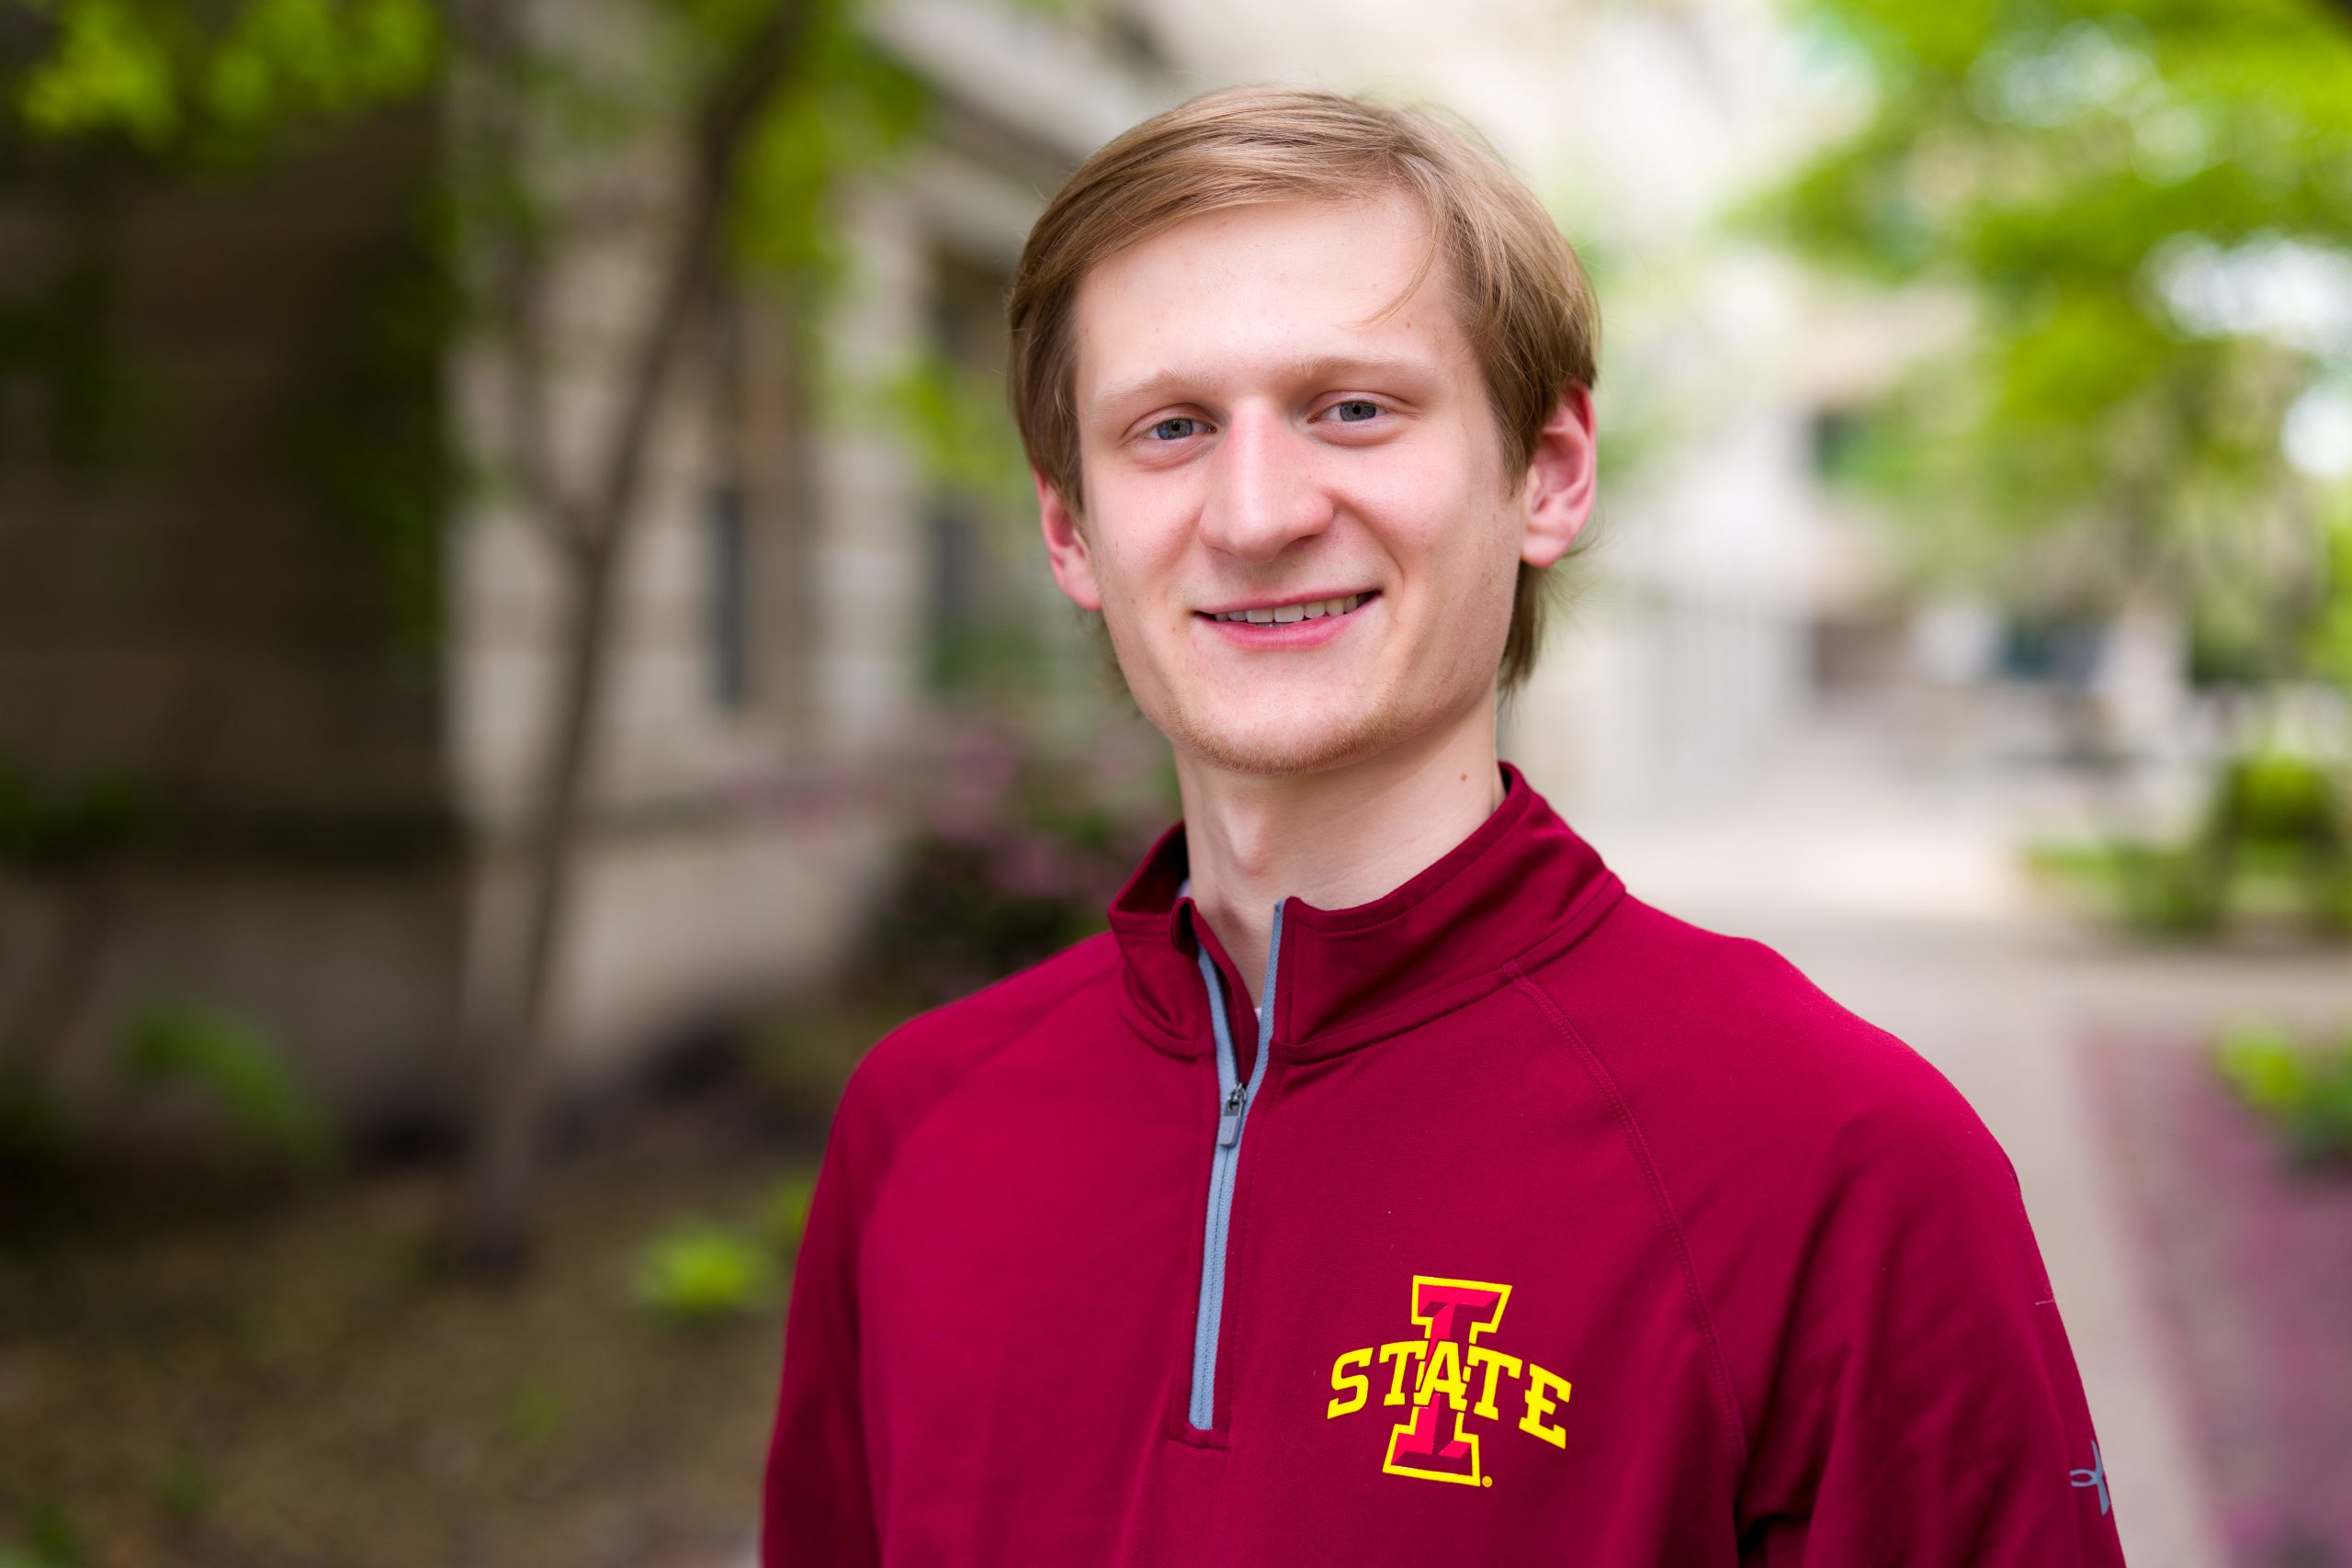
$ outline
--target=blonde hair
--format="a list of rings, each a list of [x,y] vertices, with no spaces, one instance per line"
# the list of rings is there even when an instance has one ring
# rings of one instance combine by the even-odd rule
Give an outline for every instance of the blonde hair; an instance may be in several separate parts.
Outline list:
[[[1089,270],[1117,252],[1193,217],[1227,208],[1297,198],[1361,199],[1401,189],[1419,200],[1431,224],[1431,243],[1405,293],[1408,297],[1441,258],[1447,264],[1458,316],[1478,363],[1513,471],[1531,461],[1541,431],[1564,392],[1595,383],[1599,307],[1581,263],[1540,203],[1480,138],[1428,112],[1318,90],[1257,85],[1208,92],[1137,125],[1095,152],[1056,194],[1031,230],[1010,292],[1011,399],[1029,459],[1075,513],[1082,510],[1071,320],[1080,286]],[[1498,678],[1509,691],[1531,671],[1541,641],[1544,574],[1521,564]]]

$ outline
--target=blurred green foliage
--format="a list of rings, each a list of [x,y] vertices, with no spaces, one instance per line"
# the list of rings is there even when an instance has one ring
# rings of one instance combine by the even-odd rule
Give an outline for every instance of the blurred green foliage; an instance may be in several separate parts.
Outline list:
[[[1054,677],[1067,658],[1046,616],[1064,607],[1019,591],[1035,548],[1035,504],[1026,457],[1007,401],[1002,372],[964,361],[934,344],[922,350],[896,372],[861,389],[844,387],[837,398],[843,418],[895,432],[930,483],[933,526],[956,531],[956,540],[933,540],[935,570],[954,571],[961,581],[956,602],[931,605],[924,678],[928,691],[962,707],[1014,716],[1055,689]]]
[[[221,172],[262,162],[285,141],[320,125],[421,96],[444,76],[453,49],[438,0],[30,0],[43,27],[30,53],[0,65],[0,153],[27,143],[63,152],[131,151],[151,165]],[[287,432],[291,461],[333,517],[351,526],[384,558],[393,626],[411,644],[428,642],[438,620],[439,526],[454,478],[437,389],[444,346],[458,316],[447,246],[415,243],[354,301],[347,341],[327,346],[322,381]],[[103,467],[135,389],[135,354],[108,334],[112,259],[84,234],[75,258],[32,297],[0,304],[0,379],[30,379],[46,393],[50,454],[85,474]],[[113,182],[67,175],[54,182],[68,205]]]
[[[1025,453],[1007,403],[1003,375],[962,363],[934,349],[920,355],[880,385],[875,405],[864,416],[889,421],[905,434],[924,471],[938,485],[999,512],[1027,517],[1035,503]]]
[[[821,295],[839,283],[844,264],[834,199],[844,179],[884,164],[908,146],[925,122],[931,101],[926,85],[851,25],[853,11],[844,0],[820,5],[805,69],[766,109],[747,149],[739,195],[730,211],[730,235],[736,258],[750,277]]]
[[[0,1568],[75,1568],[85,1560],[81,1529],[66,1509],[52,1502],[45,1502],[28,1509],[28,1541],[23,1548],[0,1547]]]
[[[2245,1103],[2268,1122],[2285,1140],[2291,1157],[2309,1165],[2333,1157],[2352,1156],[2352,1032],[2329,1048],[2314,1048],[2278,1026],[2263,1021],[2244,1021],[2226,1030],[2213,1049],[2214,1066]]]
[[[639,1258],[634,1290],[638,1302],[668,1318],[688,1322],[731,1316],[755,1311],[772,1295],[777,1275],[773,1258],[757,1241],[734,1229],[706,1220],[683,1221],[650,1242]]]
[[[1941,284],[1959,290],[1975,317],[1964,344],[1864,417],[1840,464],[1898,503],[1931,570],[1972,579],[2019,605],[2098,614],[2142,592],[2189,610],[2201,640],[2273,680],[2301,671],[2320,627],[2346,615],[2346,478],[2291,463],[2281,432],[2352,408],[2352,17],[2316,0],[1801,0],[1803,34],[1816,63],[1866,104],[1858,124],[1772,197],[1767,221],[1803,251],[1885,284]]]
[[[788,1260],[796,1258],[805,1231],[815,1186],[816,1171],[810,1169],[796,1171],[775,1183],[764,1200],[764,1220],[768,1239],[781,1256]]]
[[[292,464],[327,514],[367,544],[379,562],[392,631],[401,645],[418,653],[436,646],[443,627],[446,520],[459,494],[476,479],[447,432],[443,384],[447,355],[469,310],[445,201],[433,199],[406,239],[357,289],[344,322],[342,341],[326,346],[313,392],[287,432]]]
[[[136,1080],[149,1086],[183,1085],[198,1091],[211,1102],[247,1145],[306,1170],[327,1165],[336,1153],[333,1124],[322,1106],[294,1073],[282,1049],[256,1026],[226,1012],[192,1004],[173,1002],[151,1004],[132,1020],[121,1039],[119,1059],[123,1069]]]
[[[2344,813],[2335,777],[2310,759],[2290,751],[2256,751],[2233,759],[2226,767],[2212,808],[2206,836],[2245,844],[2273,844],[2340,856],[2344,852]]]
[[[37,389],[42,428],[18,435],[13,425],[0,423],[0,460],[40,457],[75,476],[85,476],[100,468],[114,453],[114,439],[123,425],[130,393],[117,356],[108,352],[105,335],[111,301],[111,279],[106,267],[85,253],[62,266],[27,299],[0,301],[0,388],[15,381]]]
[[[211,1511],[219,1497],[220,1481],[206,1456],[194,1449],[180,1446],[170,1450],[157,1464],[150,1483],[155,1500],[167,1515],[184,1526],[197,1524]]]
[[[0,864],[28,870],[51,869],[76,863],[123,841],[136,829],[145,814],[148,803],[138,787],[120,780],[105,778],[63,784],[47,783],[5,755],[0,755]]]
[[[2185,847],[2131,840],[2108,840],[2086,844],[2045,844],[2030,847],[2024,857],[2030,870],[2082,891],[2100,906],[2101,912],[2130,930],[2153,937],[2207,936],[2222,925],[2223,907],[2215,890],[2199,875],[2196,857]]]
[[[777,1179],[761,1196],[751,1225],[740,1227],[699,1216],[676,1221],[643,1247],[637,1260],[633,1293],[639,1304],[667,1319],[691,1323],[741,1315],[770,1305],[797,1253],[817,1178],[814,1168],[803,1168]]]
[[[2335,773],[2310,757],[2278,750],[2259,750],[2231,759],[2220,772],[2201,822],[2177,843],[2117,839],[2084,845],[2044,845],[2028,852],[2033,869],[2090,891],[2125,927],[2154,936],[2201,936],[2218,931],[2236,914],[2281,912],[2295,915],[2314,934],[2339,937],[2352,931],[2352,818]]]
[[[277,134],[309,120],[347,114],[420,92],[442,66],[447,39],[435,0],[251,0],[206,6],[183,0],[28,0],[50,25],[50,44],[4,85],[20,127],[47,139],[119,136],[151,152],[210,158],[255,152]]]
[[[571,1415],[571,1403],[561,1387],[544,1379],[536,1378],[526,1381],[512,1394],[505,1414],[506,1433],[517,1443],[527,1448],[541,1448],[561,1436]]]

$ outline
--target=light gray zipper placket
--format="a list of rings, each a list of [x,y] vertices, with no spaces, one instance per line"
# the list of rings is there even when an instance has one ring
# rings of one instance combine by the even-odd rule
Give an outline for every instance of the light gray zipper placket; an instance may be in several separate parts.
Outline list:
[[[1195,1329],[1189,1413],[1190,1426],[1204,1432],[1213,1426],[1216,1365],[1224,1292],[1227,1239],[1241,1135],[1249,1109],[1265,1075],[1269,1059],[1283,907],[1278,902],[1273,911],[1265,974],[1257,1010],[1258,1043],[1248,1086],[1240,1085],[1221,976],[1204,944],[1197,957],[1207,992],[1215,1038],[1221,1108],[1208,1192],[1203,1269]]]

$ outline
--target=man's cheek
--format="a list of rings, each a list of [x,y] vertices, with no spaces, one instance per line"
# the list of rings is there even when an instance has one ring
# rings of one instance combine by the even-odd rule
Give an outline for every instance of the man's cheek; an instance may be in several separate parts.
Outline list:
[[[1131,693],[1140,699],[1148,693],[1156,690],[1163,683],[1156,673],[1167,658],[1142,631],[1143,609],[1129,600],[1106,598],[1103,625],[1115,662]]]

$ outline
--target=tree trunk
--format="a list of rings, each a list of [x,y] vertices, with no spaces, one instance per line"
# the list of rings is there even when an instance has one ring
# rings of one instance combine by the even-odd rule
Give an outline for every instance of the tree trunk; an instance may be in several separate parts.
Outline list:
[[[510,1272],[524,1261],[549,1077],[549,1000],[570,927],[593,801],[600,708],[620,586],[616,577],[635,521],[651,434],[715,266],[726,210],[745,143],[761,113],[798,65],[812,21],[812,0],[778,0],[713,83],[695,118],[685,216],[624,379],[626,391],[606,439],[594,446],[605,463],[583,505],[569,508],[542,459],[549,389],[544,359],[536,350],[537,298],[509,320],[524,335],[510,345],[520,477],[568,579],[571,611],[564,634],[560,682],[528,857],[520,968],[511,987],[491,987],[481,1043],[498,1050],[451,1224],[453,1253],[459,1265],[488,1273]],[[526,295],[544,287],[543,254],[518,248]]]
[[[595,750],[597,717],[609,656],[617,540],[608,536],[601,546],[583,547],[573,577],[573,607],[563,632],[561,680],[537,827],[529,847],[523,950],[513,989],[492,989],[490,1016],[504,1044],[482,1109],[456,1221],[455,1250],[461,1264],[485,1273],[509,1273],[524,1261],[531,1209],[531,1190],[546,1098],[548,1001],[556,963],[569,931]]]

